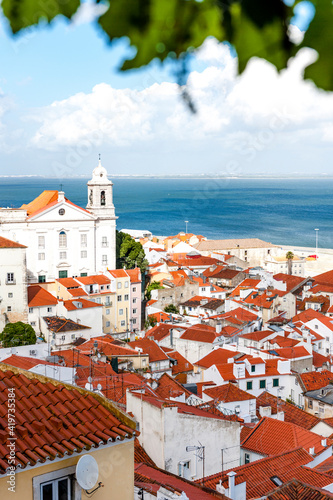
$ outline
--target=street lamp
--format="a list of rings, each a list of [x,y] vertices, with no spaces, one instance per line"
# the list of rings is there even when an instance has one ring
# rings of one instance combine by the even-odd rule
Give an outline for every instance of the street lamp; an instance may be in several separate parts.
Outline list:
[[[318,251],[318,233],[319,229],[317,227],[315,230],[316,234],[315,232],[316,236],[316,261],[318,257],[317,253]]]
[[[187,225],[189,221],[187,220],[185,220],[186,227],[185,234],[187,234]]]

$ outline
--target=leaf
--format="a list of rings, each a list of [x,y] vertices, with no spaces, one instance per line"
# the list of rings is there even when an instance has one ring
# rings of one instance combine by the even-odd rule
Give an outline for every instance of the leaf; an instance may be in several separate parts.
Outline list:
[[[333,35],[332,22],[333,24],[333,9],[331,0],[321,0],[316,3],[316,13],[305,34],[304,38],[300,47],[309,47],[315,49],[319,55],[317,61],[310,65],[305,70],[305,78],[312,79],[317,86],[326,90],[333,90],[333,68],[332,57]]]
[[[2,0],[2,6],[3,12],[9,21],[13,33],[16,33],[22,29],[39,23],[40,20],[45,20],[49,23],[58,15],[60,14],[70,19],[80,6],[80,0]]]
[[[230,8],[232,31],[230,42],[234,45],[238,55],[239,72],[241,73],[245,68],[250,58],[255,56],[265,59],[275,65],[278,70],[284,69],[291,54],[291,44],[287,34],[288,18],[291,13],[290,9],[280,0],[261,0],[254,2],[250,0],[243,0],[242,3],[233,3]]]
[[[137,54],[133,59],[125,61],[121,69],[133,69],[147,64],[156,57],[163,61],[170,53],[179,56],[190,48],[199,47],[209,35],[215,36],[219,39],[222,39],[221,12],[213,0],[207,0],[200,2],[192,0],[131,0],[125,9],[122,0],[113,0],[107,12],[101,16],[98,22],[109,37],[110,41],[116,38],[127,36],[137,49]]]

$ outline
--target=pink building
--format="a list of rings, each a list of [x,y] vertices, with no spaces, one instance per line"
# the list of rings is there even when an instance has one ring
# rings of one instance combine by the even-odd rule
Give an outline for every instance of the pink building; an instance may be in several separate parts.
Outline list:
[[[130,278],[131,287],[130,294],[130,311],[131,331],[135,332],[139,332],[141,329],[141,281],[142,281],[140,268],[133,269],[127,269],[126,271]]]

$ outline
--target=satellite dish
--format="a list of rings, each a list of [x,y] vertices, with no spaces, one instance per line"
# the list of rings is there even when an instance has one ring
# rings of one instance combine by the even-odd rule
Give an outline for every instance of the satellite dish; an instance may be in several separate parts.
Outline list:
[[[92,488],[96,485],[98,478],[99,472],[98,465],[95,459],[90,455],[85,454],[81,457],[78,462],[76,468],[76,479],[78,483],[82,489],[87,490]]]

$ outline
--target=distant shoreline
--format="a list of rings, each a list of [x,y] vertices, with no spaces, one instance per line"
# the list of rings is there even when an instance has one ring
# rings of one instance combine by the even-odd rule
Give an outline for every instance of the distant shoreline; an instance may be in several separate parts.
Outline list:
[[[296,175],[290,176],[262,176],[258,175],[250,176],[229,176],[207,175],[195,175],[191,174],[173,175],[147,175],[125,174],[110,174],[109,177],[115,179],[155,179],[159,180],[163,179],[186,180],[192,179],[197,180],[270,180],[322,180],[333,179],[333,175],[327,175],[321,174],[314,176],[306,176],[304,175],[300,176]],[[50,179],[55,180],[60,179],[75,180],[79,179],[84,180],[89,180],[91,176],[87,175],[66,177],[50,176],[36,175],[32,174],[30,175],[0,175],[0,179]]]

